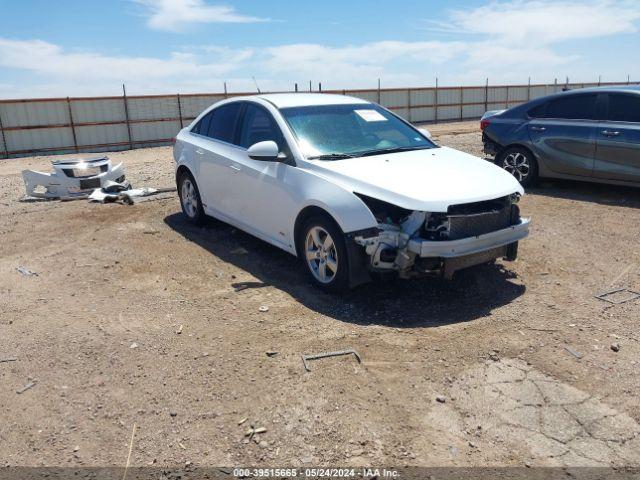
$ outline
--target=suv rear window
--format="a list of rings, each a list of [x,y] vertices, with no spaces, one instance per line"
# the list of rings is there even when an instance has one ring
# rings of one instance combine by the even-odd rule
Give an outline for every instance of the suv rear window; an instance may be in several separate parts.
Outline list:
[[[595,119],[595,107],[597,94],[591,94],[589,95],[569,95],[552,100],[547,104],[545,118],[570,119]]]
[[[612,121],[635,122],[640,122],[640,95],[628,94],[619,94],[613,93],[609,95],[609,109],[607,118]]]

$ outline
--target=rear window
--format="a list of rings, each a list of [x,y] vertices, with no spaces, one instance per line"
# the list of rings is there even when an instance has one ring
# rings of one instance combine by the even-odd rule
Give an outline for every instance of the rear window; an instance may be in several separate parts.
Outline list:
[[[194,126],[191,132],[229,143],[235,143],[236,126],[241,108],[241,102],[235,102],[217,108],[205,116]]]
[[[609,105],[608,120],[628,122],[640,122],[640,95],[626,94],[616,94],[614,93],[609,95]]]
[[[545,118],[569,119],[595,119],[595,107],[597,95],[569,95],[552,100],[547,105]]]
[[[531,109],[527,112],[528,116],[532,118],[542,118],[546,115],[545,114],[547,103],[543,103],[541,104],[536,106]]]

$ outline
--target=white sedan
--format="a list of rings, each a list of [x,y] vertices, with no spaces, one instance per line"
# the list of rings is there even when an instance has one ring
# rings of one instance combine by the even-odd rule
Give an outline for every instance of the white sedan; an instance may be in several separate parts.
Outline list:
[[[395,272],[403,278],[436,273],[449,278],[459,269],[504,258],[516,259],[518,242],[529,234],[529,220],[521,217],[516,203],[524,191],[512,175],[495,165],[468,154],[434,144],[426,131],[420,130],[379,105],[353,97],[324,94],[267,94],[229,99],[211,106],[177,135],[174,150],[178,191],[183,211],[190,222],[201,223],[208,215],[233,225],[300,258],[312,282],[323,289],[337,291],[369,281],[371,272]]]

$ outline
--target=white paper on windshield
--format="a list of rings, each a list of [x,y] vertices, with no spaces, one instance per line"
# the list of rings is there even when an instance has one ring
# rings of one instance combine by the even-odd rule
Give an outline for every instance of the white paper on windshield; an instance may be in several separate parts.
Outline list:
[[[359,115],[362,119],[368,122],[388,121],[387,119],[376,110],[355,110],[355,113]]]

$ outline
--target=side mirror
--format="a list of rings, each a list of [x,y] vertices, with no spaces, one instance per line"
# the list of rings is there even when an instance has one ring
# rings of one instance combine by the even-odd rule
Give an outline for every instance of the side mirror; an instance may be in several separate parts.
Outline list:
[[[274,161],[278,160],[279,149],[277,145],[274,141],[269,140],[256,143],[250,146],[247,151],[248,155],[251,159],[262,161]]]
[[[419,131],[425,136],[430,139],[432,138],[431,132],[428,129],[424,128],[418,128]]]

